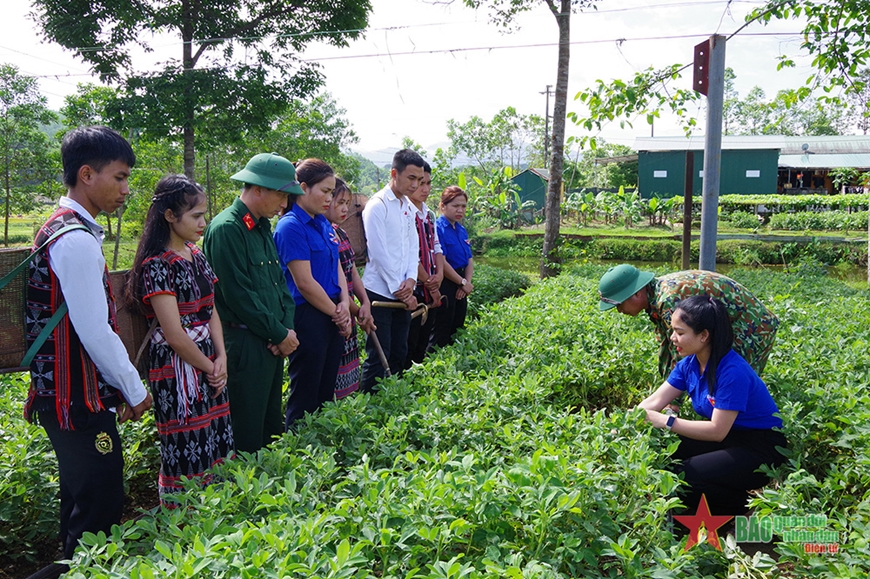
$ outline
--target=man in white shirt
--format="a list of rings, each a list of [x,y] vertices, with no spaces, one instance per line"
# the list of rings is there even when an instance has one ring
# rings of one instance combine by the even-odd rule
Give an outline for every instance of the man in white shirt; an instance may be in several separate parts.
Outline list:
[[[63,177],[69,191],[35,237],[34,248],[39,248],[52,234],[73,225],[86,226],[64,232],[33,258],[28,273],[26,330],[28,341],[32,343],[57,309],[65,303],[69,309],[36,354],[30,366],[31,383],[24,411],[30,420],[38,420],[48,434],[59,462],[61,501],[61,537],[65,558],[71,558],[83,532],[109,532],[113,524],[120,524],[123,507],[123,457],[116,421],[138,420],[152,404],[151,395],[145,389],[116,331],[115,303],[101,246],[105,232],[95,219],[100,212],[111,213],[121,206],[129,191],[128,179],[136,158],[129,144],[116,132],[105,127],[83,127],[67,133],[61,146]]]
[[[410,322],[410,309],[416,308],[417,302],[413,294],[416,284],[419,259],[419,245],[415,220],[416,210],[406,196],[416,191],[422,182],[424,161],[420,155],[408,148],[395,153],[392,164],[390,184],[370,198],[362,212],[363,225],[366,237],[368,261],[362,278],[370,301],[394,301],[404,303],[409,309],[372,307],[372,315],[377,331],[377,336],[391,370],[399,371],[403,368],[407,354]],[[372,392],[377,378],[384,376],[384,369],[370,334],[366,342],[367,355],[362,372],[361,389],[366,392]]]
[[[432,187],[431,168],[428,163],[424,163],[424,176],[420,185],[416,191],[406,195],[415,208],[415,223],[418,237],[419,255],[417,284],[414,294],[419,303],[424,303],[434,308],[440,305],[441,301],[440,287],[444,277],[445,259],[437,232],[435,215],[426,203]],[[412,320],[409,331],[408,350],[404,366],[407,370],[414,363],[421,363],[428,351],[438,311],[437,309],[429,309],[425,324],[422,316]]]

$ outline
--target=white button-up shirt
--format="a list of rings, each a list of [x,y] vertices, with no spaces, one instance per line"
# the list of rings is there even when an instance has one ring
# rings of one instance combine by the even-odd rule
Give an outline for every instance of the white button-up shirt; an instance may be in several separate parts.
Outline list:
[[[82,216],[93,234],[78,229],[64,234],[53,243],[49,250],[49,263],[60,283],[60,288],[68,307],[70,320],[83,346],[106,382],[119,389],[128,405],[136,406],[146,398],[146,391],[139,377],[138,372],[129,359],[127,351],[120,338],[108,323],[108,307],[103,282],[103,275],[106,262],[101,247],[105,231],[82,205],[64,195],[59,202],[60,207],[72,209]]]
[[[377,294],[395,299],[394,293],[398,290],[401,283],[408,279],[416,280],[419,260],[419,247],[415,219],[416,209],[404,195],[399,198],[388,186],[371,197],[363,209],[362,216],[367,246],[368,260],[363,277],[363,283],[367,289]]]

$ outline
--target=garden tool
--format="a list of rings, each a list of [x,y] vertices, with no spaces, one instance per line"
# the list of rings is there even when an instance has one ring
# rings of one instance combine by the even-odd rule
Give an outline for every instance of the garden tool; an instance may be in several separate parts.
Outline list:
[[[411,319],[422,316],[421,324],[425,324],[428,318],[428,311],[430,307],[435,307],[425,304],[418,304],[418,306],[411,314]],[[374,307],[383,307],[393,309],[408,309],[406,305],[402,302],[374,301],[370,304]]]
[[[377,352],[382,365],[384,369],[384,377],[391,377],[391,371],[387,359],[377,336],[376,330],[372,330],[369,335],[372,339],[374,345]]]

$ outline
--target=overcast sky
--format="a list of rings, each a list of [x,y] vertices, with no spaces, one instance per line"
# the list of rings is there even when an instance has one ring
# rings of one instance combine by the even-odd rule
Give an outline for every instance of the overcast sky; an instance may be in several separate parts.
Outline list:
[[[344,109],[361,141],[352,147],[378,163],[387,163],[405,135],[420,143],[431,155],[437,146],[446,146],[447,119],[465,122],[474,114],[488,120],[498,111],[512,105],[522,114],[545,114],[545,85],[555,85],[558,32],[554,17],[542,6],[522,16],[519,30],[506,35],[490,21],[488,12],[467,9],[457,0],[451,3],[421,0],[372,0],[373,10],[365,37],[342,49],[312,44],[302,58],[319,62],[326,77],[326,88]],[[568,111],[580,111],[580,103],[572,97],[598,79],[628,78],[637,70],[691,61],[694,46],[716,32],[727,35],[742,26],[745,15],[763,2],[742,0],[600,0],[598,10],[573,15],[571,25],[572,48]],[[39,77],[40,85],[52,108],[60,108],[64,96],[75,91],[76,83],[92,81],[87,67],[57,46],[41,42],[32,20],[27,17],[31,4],[26,0],[6,0],[0,26],[0,62],[16,64],[23,73]],[[811,73],[807,58],[798,58],[799,68],[776,73],[777,54],[799,57],[798,22],[785,22],[766,27],[753,25],[727,43],[726,65],[735,69],[737,90],[744,96],[753,86],[761,86],[771,98],[779,89],[799,87]],[[636,136],[650,136],[650,127],[641,118],[632,129],[606,128],[601,134],[606,140],[632,146]],[[137,59],[136,66],[144,69],[181,52],[178,40],[154,39],[157,54]],[[675,124],[665,118],[654,127],[656,136],[678,134]],[[691,73],[682,82],[683,88],[691,87]],[[568,135],[582,132],[569,123]]]

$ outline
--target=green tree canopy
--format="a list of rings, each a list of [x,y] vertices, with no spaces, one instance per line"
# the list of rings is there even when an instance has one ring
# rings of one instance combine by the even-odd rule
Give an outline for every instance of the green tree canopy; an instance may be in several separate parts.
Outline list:
[[[769,0],[766,4],[747,15],[745,24],[728,37],[732,37],[753,23],[766,24],[775,20],[798,20],[802,29],[801,49],[811,56],[816,72],[808,78],[804,86],[777,96],[780,119],[787,118],[782,112],[811,97],[814,91],[821,92],[817,103],[795,108],[798,115],[805,115],[796,122],[825,135],[832,127],[842,131],[842,120],[829,109],[850,102],[855,110],[845,113],[848,120],[862,129],[866,128],[868,93],[870,74],[866,72],[870,55],[870,15],[865,2],[858,0]],[[606,124],[615,121],[628,126],[639,116],[650,122],[667,109],[680,118],[686,131],[690,132],[698,121],[688,113],[690,105],[700,98],[694,91],[671,86],[691,65],[674,64],[658,69],[649,68],[635,74],[632,79],[597,80],[594,86],[579,92],[576,98],[586,106],[586,111],[570,115],[575,123],[589,130],[599,130]],[[725,105],[735,105],[734,75],[726,70]],[[757,107],[746,115],[746,120],[758,130],[762,126],[766,112]],[[770,55],[779,60],[778,68],[796,66],[792,54]],[[755,106],[764,98],[763,93],[748,96]],[[725,130],[733,133],[730,123],[736,119],[725,116]]]
[[[363,33],[371,8],[369,0],[210,0],[204,3],[191,0],[33,0],[34,16],[46,39],[67,48],[93,67],[103,81],[116,83],[121,89],[118,106],[114,112],[113,127],[135,127],[148,136],[182,138],[185,173],[193,177],[195,162],[194,145],[209,146],[238,143],[241,135],[251,129],[264,131],[292,100],[312,94],[323,80],[315,64],[301,62],[296,55],[312,40],[343,46]],[[179,57],[163,63],[161,71],[135,71],[131,52],[137,48],[152,49],[147,39],[156,34],[172,35],[179,40]]]
[[[0,65],[0,166],[4,198],[4,244],[9,245],[9,217],[13,207],[23,210],[29,210],[35,202],[36,192],[45,181],[54,179],[55,173],[47,134],[41,130],[41,126],[56,121],[56,115],[48,109],[46,99],[39,91],[36,80],[32,77],[24,75],[12,64]]]
[[[801,135],[814,136],[843,134],[847,131],[851,107],[831,107],[811,96],[803,96],[799,90],[787,89],[779,91],[772,100],[767,100],[765,93],[759,86],[753,87],[742,100],[734,86],[735,73],[728,67],[725,72],[725,96],[723,110],[723,135]]]
[[[518,173],[523,168],[530,165],[543,166],[544,120],[540,116],[519,114],[514,107],[507,107],[494,115],[491,121],[486,121],[475,115],[463,124],[451,119],[447,122],[449,138],[451,142],[450,148],[451,152],[467,155],[477,166],[483,175],[487,175],[506,166],[511,168],[514,173]]]

